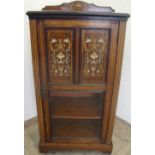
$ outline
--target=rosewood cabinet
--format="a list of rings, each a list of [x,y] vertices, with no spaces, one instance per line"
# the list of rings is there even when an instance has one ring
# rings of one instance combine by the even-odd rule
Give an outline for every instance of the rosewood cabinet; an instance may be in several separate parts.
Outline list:
[[[46,152],[52,150],[67,150],[80,149],[97,150],[109,153],[112,151],[112,135],[114,124],[117,98],[120,78],[123,50],[125,35],[126,22],[129,15],[121,13],[115,13],[113,9],[109,7],[100,7],[80,1],[76,1],[71,3],[66,3],[56,6],[47,6],[41,11],[31,11],[27,12],[30,20],[30,24],[32,51],[33,66],[38,115],[38,120],[40,135],[40,140],[39,147],[41,152]]]

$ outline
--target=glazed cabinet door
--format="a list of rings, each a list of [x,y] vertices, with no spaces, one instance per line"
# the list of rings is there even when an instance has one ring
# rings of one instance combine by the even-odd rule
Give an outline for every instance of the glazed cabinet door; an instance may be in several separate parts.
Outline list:
[[[80,142],[101,142],[106,141],[106,135],[108,128],[109,116],[114,74],[117,43],[118,26],[118,22],[114,21],[102,20],[61,20],[54,19],[52,20],[38,20],[37,24],[39,51],[39,58],[41,85],[42,97],[46,134],[46,141],[51,142]]]
[[[82,85],[87,85],[96,86],[97,90],[102,86],[102,94],[104,94],[104,97],[102,101],[103,106],[102,107],[102,120],[100,134],[100,141],[106,142],[107,138],[107,133],[109,129],[110,114],[111,104],[111,99],[113,86],[114,78],[114,73],[116,61],[117,40],[118,34],[118,23],[113,21],[110,22],[106,21],[101,22],[101,21],[95,24],[96,27],[85,27],[80,29],[80,59],[79,80],[79,84]],[[96,104],[97,106],[97,101]]]
[[[109,129],[110,115],[111,111],[111,99],[113,87],[114,79],[114,74],[116,62],[116,58],[118,31],[118,22],[114,21],[108,21],[104,20],[106,21],[94,21],[94,27],[90,24],[84,27],[81,27],[79,31],[80,31],[80,53],[79,57],[80,61],[79,66],[79,85],[83,85],[86,86],[88,85],[93,87],[96,86],[95,91],[96,87],[98,91],[101,86],[102,88],[100,91],[102,95],[104,95],[103,99],[102,100],[102,114],[101,123],[100,134],[99,138],[101,142],[106,142],[107,138],[107,134]]]
[[[54,139],[59,139],[59,131],[62,130],[62,126],[59,126],[59,122],[61,122],[63,118],[63,114],[60,115],[60,110],[64,107],[66,107],[61,103],[67,103],[72,101],[66,97],[64,96],[68,95],[64,92],[60,93],[59,90],[64,89],[67,87],[73,87],[75,84],[75,28],[73,27],[64,27],[54,26],[50,24],[45,24],[44,20],[38,20],[37,25],[38,36],[39,54],[40,75],[42,100],[43,105],[44,123],[45,128],[46,132],[45,134],[46,140],[50,142]],[[56,120],[59,118],[61,120]],[[47,20],[50,21],[52,20]]]

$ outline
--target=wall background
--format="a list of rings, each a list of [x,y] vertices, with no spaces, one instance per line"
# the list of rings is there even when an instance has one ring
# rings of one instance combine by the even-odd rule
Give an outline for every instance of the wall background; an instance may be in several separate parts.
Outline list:
[[[33,74],[32,70],[31,51],[30,36],[29,27],[29,23],[28,18],[25,14],[27,11],[36,10],[40,10],[46,5],[55,5],[60,4],[64,2],[70,2],[74,0],[25,0],[24,3],[24,32],[24,120],[27,120],[37,115],[34,89]],[[122,72],[118,101],[117,112],[117,116],[121,118],[129,123],[131,123],[131,53],[130,55],[131,47],[131,22],[130,17],[127,24],[126,36],[123,61]],[[110,6],[117,12],[131,13],[130,0],[102,0],[104,1],[98,0],[84,0],[84,1],[98,5],[105,6]]]

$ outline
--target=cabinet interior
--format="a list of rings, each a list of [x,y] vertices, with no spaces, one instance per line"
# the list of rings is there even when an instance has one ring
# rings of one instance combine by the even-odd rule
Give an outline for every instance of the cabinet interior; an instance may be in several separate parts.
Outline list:
[[[49,95],[50,114],[51,128],[52,133],[51,135],[51,139],[54,140],[63,140],[65,139],[70,140],[74,140],[79,139],[77,140],[90,139],[95,140],[99,138],[100,134],[103,109],[104,92],[85,92],[77,91],[73,92],[67,91],[69,92],[58,91],[60,92],[54,91],[56,92],[50,92]]]

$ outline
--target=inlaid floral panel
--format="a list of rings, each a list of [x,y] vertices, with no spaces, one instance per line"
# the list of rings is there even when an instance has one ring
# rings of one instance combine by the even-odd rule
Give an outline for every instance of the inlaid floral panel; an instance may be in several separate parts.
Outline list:
[[[105,81],[105,76],[107,57],[108,48],[109,36],[109,31],[107,30],[84,29],[86,30],[82,30],[82,68],[81,73],[82,81],[92,82],[97,81]]]
[[[49,79],[52,82],[71,82],[72,80],[72,47],[73,31],[71,30],[63,30],[55,29],[57,30],[52,29],[54,30],[50,30],[47,32],[48,38],[48,57]]]

